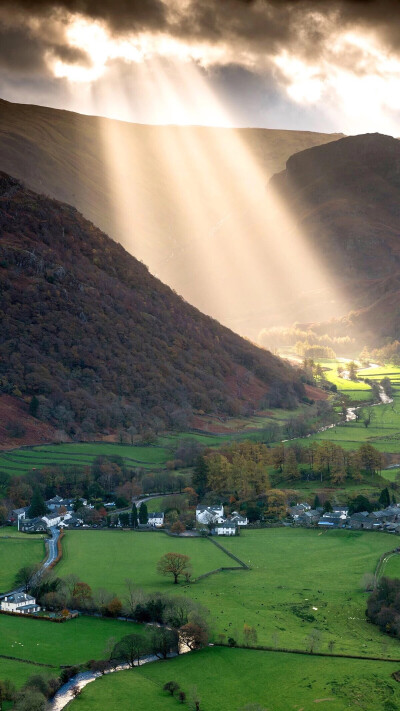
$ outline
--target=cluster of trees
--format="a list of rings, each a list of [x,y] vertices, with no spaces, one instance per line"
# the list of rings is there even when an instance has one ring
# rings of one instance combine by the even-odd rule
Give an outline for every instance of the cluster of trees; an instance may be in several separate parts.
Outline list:
[[[285,478],[289,480],[304,479],[309,480],[318,479],[339,485],[349,478],[355,481],[362,481],[363,474],[370,475],[380,471],[384,463],[384,456],[374,447],[368,443],[362,444],[358,450],[350,451],[331,441],[313,442],[304,448],[297,442],[288,447],[283,444],[278,445],[270,450],[270,462],[274,469]]]
[[[384,461],[383,455],[369,443],[364,443],[355,451],[350,451],[333,442],[313,442],[305,448],[297,442],[286,444],[282,443],[270,448],[263,444],[246,441],[232,444],[216,452],[211,452],[199,458],[194,469],[192,483],[199,495],[203,496],[209,492],[220,494],[233,494],[238,500],[253,499],[269,493],[271,486],[267,468],[271,467],[277,474],[273,476],[275,481],[286,480],[292,482],[302,479],[309,480],[317,479],[335,484],[341,484],[348,478],[358,481],[362,481],[362,474],[375,474],[382,468]]]
[[[133,497],[146,493],[158,492],[165,493],[183,489],[186,484],[185,478],[181,475],[166,471],[150,473],[140,467],[134,468],[128,467],[121,456],[98,456],[91,466],[76,465],[67,467],[47,466],[30,471],[24,475],[9,476],[0,472],[0,487],[5,493],[4,499],[0,501],[0,506],[15,508],[30,505],[34,496],[46,500],[58,495],[64,498],[88,499],[101,507],[101,502],[113,499],[119,509],[128,506]],[[36,515],[43,515],[44,511],[35,508]]]
[[[42,675],[40,673],[32,675],[25,683],[18,692],[9,680],[0,680],[0,710],[3,709],[3,702],[13,702],[12,708],[16,711],[44,711],[47,707],[48,701],[71,676],[78,670],[74,668],[72,669],[64,669],[59,677],[50,677]]]
[[[390,363],[397,366],[400,366],[400,340],[394,340],[378,348],[369,350],[365,346],[360,356],[373,362],[384,363]]]
[[[304,358],[336,358],[336,354],[334,350],[330,347],[326,345],[314,344],[311,343],[307,340],[303,341],[297,341],[295,345],[296,353],[300,356]]]
[[[400,579],[390,579],[386,577],[382,577],[375,589],[370,595],[368,600],[366,613],[371,622],[379,626],[382,631],[392,636],[400,637]]]
[[[355,340],[348,336],[340,337],[332,336],[328,334],[319,334],[312,330],[305,330],[297,327],[287,328],[274,327],[270,329],[263,329],[260,334],[259,338],[262,345],[269,348],[273,351],[289,346],[295,346],[298,342],[306,344],[310,347],[320,346],[325,347],[341,355],[345,355],[354,349]],[[302,352],[301,355],[306,355]]]
[[[211,452],[199,458],[194,469],[192,480],[193,486],[201,497],[208,491],[219,494],[226,492],[236,492],[241,499],[251,498],[264,493],[270,487],[267,469],[269,461],[269,451],[266,445],[247,441],[239,443],[234,443],[216,452]]]

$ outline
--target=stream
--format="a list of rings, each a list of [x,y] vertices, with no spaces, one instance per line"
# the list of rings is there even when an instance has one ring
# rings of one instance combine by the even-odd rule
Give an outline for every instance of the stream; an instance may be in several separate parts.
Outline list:
[[[53,698],[49,700],[45,711],[60,711],[66,707],[68,703],[75,698],[73,691],[74,688],[79,688],[80,691],[88,684],[94,681],[98,678],[102,676],[101,672],[82,671],[78,673],[62,686],[58,691]],[[134,664],[135,667],[148,663],[160,661],[160,658],[154,655],[148,655],[140,658],[140,663],[136,662]],[[129,664],[121,664],[115,667],[110,667],[104,674],[109,674],[120,671],[124,671],[132,668]],[[180,649],[180,654],[190,652],[189,648]],[[167,658],[172,658],[178,656],[176,653],[170,653]]]

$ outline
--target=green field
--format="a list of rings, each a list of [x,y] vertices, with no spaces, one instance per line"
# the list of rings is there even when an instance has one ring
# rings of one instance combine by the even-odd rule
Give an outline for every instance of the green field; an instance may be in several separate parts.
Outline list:
[[[143,711],[168,711],[179,708],[178,701],[162,690],[166,681],[175,680],[190,698],[192,690],[196,687],[201,709],[208,711],[237,711],[251,702],[271,711],[310,711],[316,708],[326,711],[340,711],[357,708],[363,711],[380,711],[399,708],[400,694],[399,686],[389,675],[398,669],[398,664],[366,661],[292,655],[279,653],[215,647],[167,661],[144,665],[139,669],[109,675],[89,684],[71,705],[71,711],[96,711],[100,709],[122,709],[126,711],[133,711],[139,708]]]
[[[42,676],[51,677],[56,677],[60,674],[60,669],[56,667],[54,668],[42,667],[32,664],[8,659],[0,658],[0,680],[9,679],[19,689],[31,676],[39,674]],[[7,704],[4,708],[8,708]]]
[[[369,442],[383,453],[400,454],[400,383],[399,379],[400,369],[396,369],[391,366],[383,366],[382,368],[370,369],[359,371],[360,375],[379,381],[386,376],[390,377],[394,393],[393,403],[380,405],[370,408],[371,416],[371,424],[365,428],[363,414],[358,422],[353,421],[311,436],[308,440],[327,441],[333,441],[347,449],[355,449],[365,442]]]
[[[321,634],[321,648],[326,650],[332,641],[337,652],[382,656],[384,647],[390,656],[400,657],[400,648],[397,641],[382,636],[379,630],[365,621],[366,596],[361,587],[363,575],[373,571],[380,555],[393,546],[392,538],[381,533],[354,531],[325,531],[284,528],[246,531],[238,538],[223,538],[223,545],[252,567],[250,571],[241,570],[218,573],[191,585],[174,585],[156,572],[156,562],[163,553],[169,551],[183,552],[191,556],[195,576],[206,571],[235,564],[209,541],[202,539],[172,539],[160,533],[69,531],[63,540],[65,555],[57,568],[58,575],[77,574],[94,588],[105,587],[123,596],[126,577],[130,578],[141,588],[188,595],[210,609],[215,641],[219,634],[241,641],[244,623],[255,627],[259,644],[305,649],[311,632],[317,628]]]
[[[92,464],[95,458],[100,455],[113,456],[121,456],[124,460],[125,466],[133,468],[156,469],[164,468],[166,461],[171,458],[171,453],[165,446],[138,446],[101,443],[81,443],[77,444],[70,444],[39,446],[30,449],[26,448],[0,453],[0,470],[9,474],[23,474],[34,468],[38,469],[47,466],[70,467],[76,465],[83,466]]]
[[[35,661],[56,666],[80,664],[92,659],[99,659],[104,658],[104,651],[110,638],[120,639],[125,635],[133,632],[142,634],[146,634],[146,627],[142,625],[115,620],[83,616],[61,624],[53,623],[47,621],[4,615],[0,615],[0,654],[30,661]],[[0,669],[4,661],[0,660]],[[0,671],[0,678],[4,675]]]
[[[45,558],[45,545],[42,537],[28,536],[25,534],[14,535],[14,532],[8,528],[0,528],[0,592],[6,592],[12,588],[15,576],[18,570],[22,567],[31,563],[38,563]]]
[[[400,555],[395,554],[388,556],[387,560],[382,567],[381,575],[391,578],[400,578]],[[395,539],[391,548],[395,549],[394,548],[398,545],[396,539]]]
[[[149,590],[158,590],[173,592],[177,586],[171,585],[170,578],[162,577],[156,570],[157,562],[164,553],[177,552],[189,555],[191,559],[194,577],[219,567],[234,564],[230,559],[207,539],[197,538],[174,538],[159,532],[145,532],[104,530],[106,531],[67,531],[62,543],[63,547],[63,557],[57,567],[57,574],[62,577],[71,573],[77,574],[93,588],[106,587],[119,595],[123,595],[126,589],[125,579],[132,579],[137,586]]]

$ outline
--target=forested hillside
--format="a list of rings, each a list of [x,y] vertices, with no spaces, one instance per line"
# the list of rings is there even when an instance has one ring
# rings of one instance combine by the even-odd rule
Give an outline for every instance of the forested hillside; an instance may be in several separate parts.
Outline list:
[[[71,435],[90,435],[108,428],[123,427],[139,431],[149,427],[186,427],[194,411],[225,414],[247,413],[260,406],[293,406],[304,396],[304,389],[297,372],[269,352],[259,349],[190,306],[169,288],[150,275],[146,267],[84,218],[73,208],[27,190],[15,179],[3,173],[0,177],[0,374],[2,392],[31,401],[31,413]]]

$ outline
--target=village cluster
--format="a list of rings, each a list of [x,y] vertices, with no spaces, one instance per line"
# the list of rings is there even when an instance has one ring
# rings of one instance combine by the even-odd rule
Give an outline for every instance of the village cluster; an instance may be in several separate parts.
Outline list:
[[[396,504],[391,505],[384,509],[371,512],[365,511],[349,514],[349,507],[334,506],[331,512],[323,512],[323,508],[312,509],[310,505],[306,503],[301,503],[289,508],[288,512],[292,520],[295,525],[318,527],[325,528],[345,528],[369,530],[384,530],[391,533],[400,533],[400,506]]]

